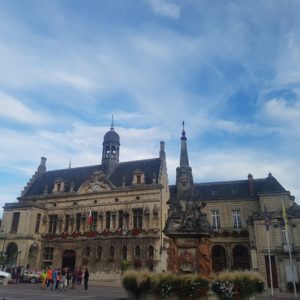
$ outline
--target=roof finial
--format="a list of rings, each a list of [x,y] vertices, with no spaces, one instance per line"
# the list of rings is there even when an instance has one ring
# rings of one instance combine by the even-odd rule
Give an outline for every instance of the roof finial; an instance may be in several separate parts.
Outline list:
[[[185,121],[183,121],[182,124],[183,129],[182,132],[182,139],[186,139],[185,134],[185,128],[184,130]]]
[[[114,130],[114,117],[112,114],[112,117],[111,128],[109,129]]]

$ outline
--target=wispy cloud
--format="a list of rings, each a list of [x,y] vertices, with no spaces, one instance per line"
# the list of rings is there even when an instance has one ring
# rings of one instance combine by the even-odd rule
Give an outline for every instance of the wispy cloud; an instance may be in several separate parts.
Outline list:
[[[2,108],[0,111],[0,117],[12,120],[18,122],[25,123],[33,125],[37,125],[47,123],[52,121],[52,118],[48,115],[37,110],[32,109],[25,105],[18,99],[0,91],[0,105]]]
[[[173,0],[148,0],[148,1],[152,8],[155,13],[162,16],[176,19],[180,17],[180,6],[171,1]]]

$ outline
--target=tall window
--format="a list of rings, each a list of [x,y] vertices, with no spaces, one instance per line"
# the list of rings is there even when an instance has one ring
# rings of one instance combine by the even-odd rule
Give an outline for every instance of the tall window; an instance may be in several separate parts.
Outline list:
[[[92,229],[95,230],[97,229],[97,220],[98,222],[97,218],[98,214],[97,212],[92,212],[92,221],[93,219],[92,225]]]
[[[96,256],[100,261],[102,258],[102,248],[100,245],[97,249]]]
[[[220,228],[220,218],[219,211],[217,210],[212,210],[212,229],[217,230],[221,229]]]
[[[234,209],[232,210],[233,222],[233,228],[236,229],[241,229],[242,227],[242,225],[240,215],[240,210],[238,209]]]
[[[39,232],[41,218],[41,214],[39,213],[38,212],[36,220],[35,233],[38,234]]]
[[[112,245],[109,250],[110,258],[110,259],[114,259],[115,253],[114,247]]]
[[[119,228],[123,228],[123,211],[118,211],[118,226]]]
[[[19,220],[20,214],[20,212],[15,212],[14,214],[13,212],[13,217],[12,221],[11,230],[12,233],[17,233],[18,229]]]
[[[68,215],[65,215],[65,227],[64,231],[67,232],[68,232],[70,221],[70,215],[66,214]]]
[[[136,177],[137,181],[137,184],[141,184],[141,175],[137,175]]]
[[[50,247],[46,247],[45,249],[44,247],[44,260],[48,261],[52,261],[53,260],[53,256],[54,248]]]
[[[140,258],[140,254],[141,256],[140,251],[140,247],[137,245],[135,248],[135,256],[136,258]]]
[[[58,219],[58,215],[50,215],[49,218],[49,228],[48,232],[51,233],[56,233]]]
[[[108,211],[106,213],[106,228],[109,229],[110,229],[111,217],[111,213],[112,212]]]
[[[77,213],[76,216],[76,231],[80,231],[81,217],[81,213]]]
[[[127,260],[127,246],[124,246],[122,249],[122,258],[123,260]]]
[[[140,208],[136,209],[133,209],[133,228],[142,228],[142,224],[143,210]]]

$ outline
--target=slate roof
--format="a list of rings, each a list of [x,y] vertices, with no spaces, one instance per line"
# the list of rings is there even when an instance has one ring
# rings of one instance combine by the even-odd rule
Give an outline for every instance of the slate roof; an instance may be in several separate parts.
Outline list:
[[[59,177],[63,179],[65,186],[65,192],[71,191],[69,190],[72,183],[74,186],[74,191],[77,191],[83,183],[90,179],[92,175],[95,171],[103,171],[102,165],[89,166],[48,171],[38,177],[27,191],[24,196],[36,196],[45,194],[45,187],[47,187],[47,193],[51,195],[55,182]],[[153,173],[158,178],[160,172],[161,160],[160,158],[153,158],[155,159],[137,160],[138,161],[121,162],[107,179],[116,187],[121,187],[123,182],[123,178],[125,178],[126,187],[132,185],[133,173],[135,170],[139,170],[145,174],[145,184],[151,184],[153,179]]]
[[[276,179],[271,174],[267,178],[261,179],[253,179],[254,192],[255,193],[251,195],[249,187],[249,181],[247,180],[228,181],[220,182],[196,183],[195,182],[194,187],[193,196],[195,200],[201,200],[205,201],[216,200],[244,199],[257,199],[257,195],[261,193],[274,193],[287,192]],[[172,203],[176,202],[177,194],[177,189],[175,184],[170,187],[170,202]]]

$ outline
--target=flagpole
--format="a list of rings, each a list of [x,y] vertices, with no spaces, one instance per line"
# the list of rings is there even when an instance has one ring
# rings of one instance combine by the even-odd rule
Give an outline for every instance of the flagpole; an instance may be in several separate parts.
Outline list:
[[[294,270],[292,260],[291,248],[290,241],[289,229],[288,224],[288,220],[284,204],[283,199],[282,200],[282,213],[285,225],[284,223],[284,225],[286,240],[289,253],[289,257],[291,270],[292,274],[293,281],[294,293],[295,298],[297,298],[296,283],[295,284]]]
[[[273,298],[274,295],[273,282],[272,269],[271,260],[270,247],[269,236],[269,232],[268,230],[266,231],[267,235],[267,244],[268,252],[269,268],[270,280],[271,290],[271,294]]]
[[[271,262],[270,244],[269,237],[270,218],[270,216],[267,210],[265,203],[264,204],[264,212],[265,224],[267,239],[268,258],[269,264],[269,272],[270,278],[271,294],[272,298],[274,296],[273,281],[272,267]]]

